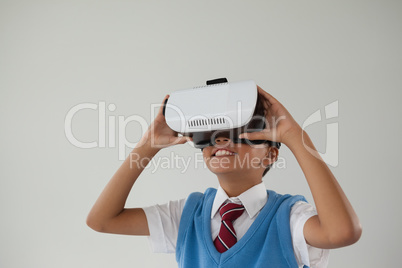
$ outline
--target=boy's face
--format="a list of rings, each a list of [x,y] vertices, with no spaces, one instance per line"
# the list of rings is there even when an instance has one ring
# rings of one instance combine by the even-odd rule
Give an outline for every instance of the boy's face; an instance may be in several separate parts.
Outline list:
[[[267,144],[252,145],[239,143],[234,143],[229,138],[223,137],[216,137],[214,146],[208,146],[203,149],[203,157],[206,164],[210,171],[217,175],[227,173],[234,173],[238,175],[258,176],[262,177],[262,174],[266,167],[276,161],[276,159],[278,152],[277,148],[271,147]]]

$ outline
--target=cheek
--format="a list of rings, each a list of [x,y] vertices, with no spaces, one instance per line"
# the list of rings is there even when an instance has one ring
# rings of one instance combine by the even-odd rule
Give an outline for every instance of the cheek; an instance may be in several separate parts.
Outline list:
[[[264,157],[264,152],[261,150],[253,150],[247,149],[249,150],[242,150],[238,151],[239,158],[240,157],[246,159],[260,159]]]
[[[256,151],[249,150],[245,151],[239,151],[238,154],[238,159],[239,163],[241,163],[243,167],[247,167],[252,168],[250,167],[257,168],[258,168],[263,160],[265,155],[264,156],[264,152],[260,151]]]
[[[212,153],[212,149],[207,147],[208,148],[204,148],[202,151],[202,155],[205,162],[207,162],[210,158]]]

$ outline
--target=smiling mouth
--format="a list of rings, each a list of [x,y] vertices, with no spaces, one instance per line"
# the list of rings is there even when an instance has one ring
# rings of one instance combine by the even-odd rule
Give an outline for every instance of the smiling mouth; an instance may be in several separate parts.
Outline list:
[[[216,153],[211,156],[212,157],[217,157],[230,156],[234,156],[237,154],[235,153],[224,150],[218,150]]]

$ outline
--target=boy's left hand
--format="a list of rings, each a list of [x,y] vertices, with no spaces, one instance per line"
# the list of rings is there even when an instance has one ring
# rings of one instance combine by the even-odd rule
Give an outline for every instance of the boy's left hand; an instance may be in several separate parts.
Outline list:
[[[266,127],[261,131],[249,133],[244,133],[239,136],[239,138],[245,138],[251,140],[268,140],[272,141],[279,142],[286,144],[291,140],[294,135],[301,133],[301,127],[294,119],[284,106],[277,100],[271,95],[265,91],[257,85],[259,95],[262,100],[265,110]]]

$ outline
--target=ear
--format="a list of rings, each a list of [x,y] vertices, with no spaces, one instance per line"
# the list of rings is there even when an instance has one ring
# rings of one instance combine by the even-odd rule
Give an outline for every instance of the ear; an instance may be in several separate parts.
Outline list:
[[[264,165],[267,166],[272,164],[276,162],[278,157],[279,150],[274,146],[270,146],[267,151],[266,156],[265,155],[263,162],[264,160]]]

